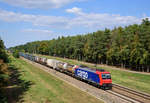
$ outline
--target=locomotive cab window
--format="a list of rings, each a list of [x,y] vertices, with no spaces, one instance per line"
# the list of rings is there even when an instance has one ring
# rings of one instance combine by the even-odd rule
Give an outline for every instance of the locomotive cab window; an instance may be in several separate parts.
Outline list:
[[[111,79],[111,75],[109,74],[102,74],[102,79]]]

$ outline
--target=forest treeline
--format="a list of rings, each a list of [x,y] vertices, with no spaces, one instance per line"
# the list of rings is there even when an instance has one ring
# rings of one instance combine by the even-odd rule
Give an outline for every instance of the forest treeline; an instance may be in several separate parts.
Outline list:
[[[59,37],[59,38],[47,41],[37,41],[28,43],[24,45],[17,46],[9,49],[11,50],[40,54],[55,56],[69,58],[73,59],[77,59],[83,61],[94,63],[105,64],[123,67],[124,68],[129,68],[133,70],[141,71],[150,72],[150,22],[147,18],[143,20],[141,24],[135,24],[124,27],[118,27],[111,30],[109,29],[102,30],[84,35],[71,36],[65,37]]]
[[[7,55],[3,41],[3,39],[2,41],[0,37],[0,103],[4,103],[4,102],[6,98],[3,94],[2,88],[6,86],[8,83],[9,77],[8,62],[9,62],[8,55]]]

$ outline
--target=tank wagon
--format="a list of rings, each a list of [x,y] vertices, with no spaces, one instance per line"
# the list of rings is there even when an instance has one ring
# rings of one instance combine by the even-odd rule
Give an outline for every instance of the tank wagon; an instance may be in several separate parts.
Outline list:
[[[60,61],[53,59],[48,59],[47,58],[46,65],[53,68],[54,69],[58,69],[58,66]]]
[[[112,81],[110,72],[108,72],[103,69],[94,69],[81,65],[80,66],[74,65],[53,59],[49,59],[36,56],[29,54],[23,53],[19,53],[19,55],[25,58],[30,60],[41,64],[52,68],[61,72],[63,72],[67,74],[77,78],[81,80],[86,81],[89,83],[91,83],[97,86],[97,87],[101,87],[103,89],[111,89],[112,87]]]
[[[46,58],[39,57],[35,57],[37,58],[37,62],[41,64],[45,65],[47,60]]]

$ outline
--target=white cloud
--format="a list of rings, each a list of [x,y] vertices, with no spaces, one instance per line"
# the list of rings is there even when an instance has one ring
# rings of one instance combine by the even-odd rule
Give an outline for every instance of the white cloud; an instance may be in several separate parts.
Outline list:
[[[73,18],[69,25],[71,26],[69,27],[74,26],[80,26],[78,25],[83,26],[89,28],[104,28],[108,27],[106,28],[111,28],[115,26],[124,26],[126,25],[138,23],[138,25],[141,21],[141,18],[139,18],[132,16],[122,16],[118,15],[104,14],[99,14],[93,13],[85,14],[87,13],[82,13],[82,15],[80,15],[75,18]]]
[[[85,1],[83,0],[0,0],[0,1],[5,2],[9,4],[14,6],[18,6],[28,8],[58,8],[73,2]]]
[[[52,34],[53,32],[49,30],[36,29],[25,29],[21,31],[24,32],[31,33],[42,34]]]
[[[0,19],[8,22],[18,22],[19,21],[30,22],[35,21],[33,20],[37,17],[34,15],[30,15],[18,13],[6,11],[4,10],[0,10]]]
[[[36,15],[26,14],[18,13],[2,10],[0,10],[0,20],[8,22],[27,22],[33,24],[31,25],[42,26],[46,26],[57,29],[66,29],[68,28],[73,30],[74,29],[80,27],[80,29],[83,28],[87,28],[87,30],[92,28],[97,29],[109,28],[113,28],[115,26],[124,26],[137,23],[139,24],[142,20],[144,18],[138,18],[133,16],[129,16],[113,15],[106,13],[85,13],[79,8],[75,7],[71,9],[67,9],[66,12],[71,13],[77,14],[74,16],[76,17],[70,18],[63,16],[50,16]]]
[[[74,7],[71,9],[67,9],[66,12],[70,13],[79,14],[77,15],[82,15],[83,13],[81,8]]]
[[[26,14],[11,12],[3,10],[0,10],[0,20],[2,20],[8,22],[28,22],[34,24],[32,25],[41,26],[45,26],[56,27],[58,28],[67,25],[68,21],[68,19],[64,17],[60,16],[50,16],[36,15]]]
[[[86,13],[82,12],[82,9],[75,7],[71,9],[67,9],[66,12],[76,14],[76,17],[72,19],[70,23],[68,24],[68,28],[71,27],[76,26],[80,26],[81,28],[81,26],[89,28],[98,28],[96,29],[105,28],[111,28],[115,26],[124,26],[132,24],[136,24],[134,23],[138,24],[142,22],[140,21],[144,18],[139,18],[132,16],[126,16],[114,15],[113,13],[113,15],[106,13]]]

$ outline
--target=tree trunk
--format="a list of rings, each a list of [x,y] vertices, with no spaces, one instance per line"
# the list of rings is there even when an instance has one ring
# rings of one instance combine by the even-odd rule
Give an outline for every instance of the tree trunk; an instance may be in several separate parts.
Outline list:
[[[106,59],[106,63],[108,66],[108,61]]]
[[[121,64],[121,68],[124,68],[124,64],[122,62]]]
[[[142,72],[144,72],[144,66],[142,64]]]
[[[150,72],[150,69],[148,65],[147,68],[147,72]]]

